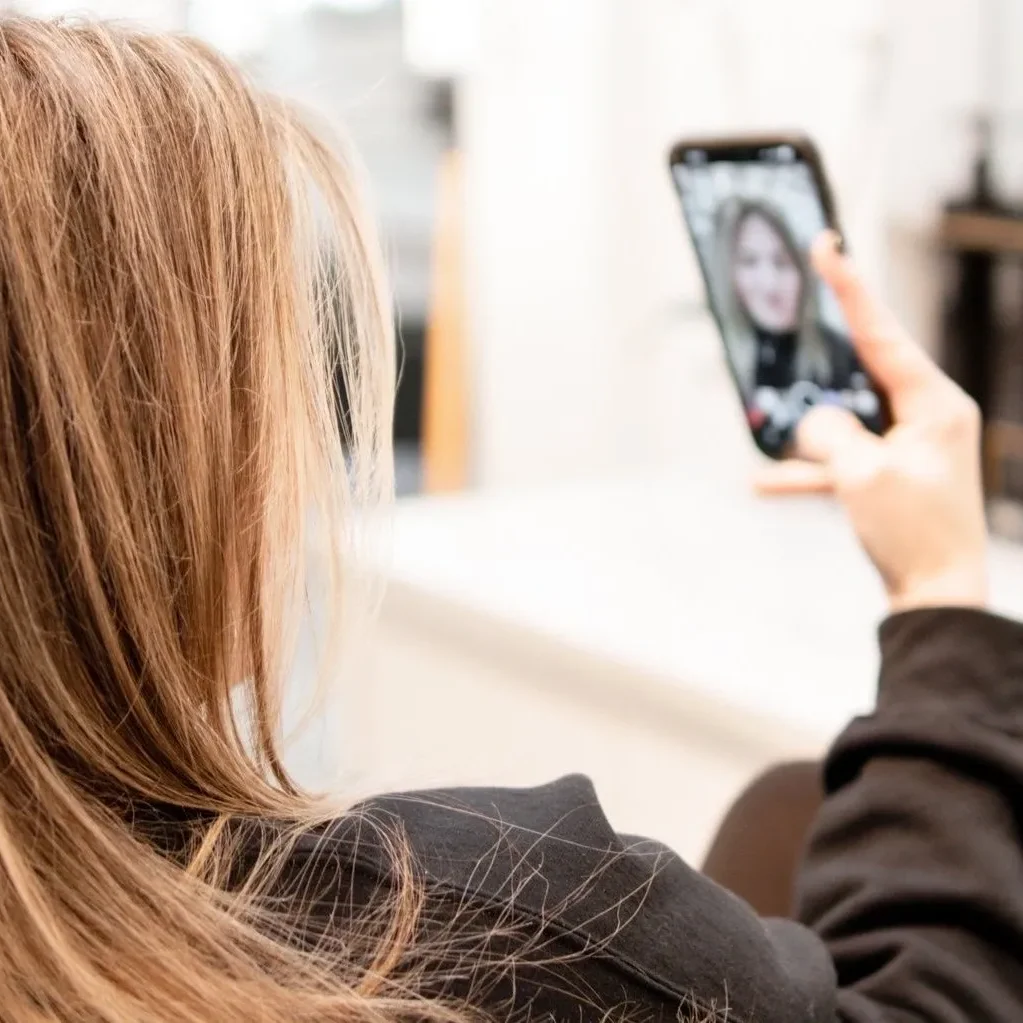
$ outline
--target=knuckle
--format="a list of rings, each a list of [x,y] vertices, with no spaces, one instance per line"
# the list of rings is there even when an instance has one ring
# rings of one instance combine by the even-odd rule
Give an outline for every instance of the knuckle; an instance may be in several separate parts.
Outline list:
[[[957,388],[951,392],[943,403],[941,411],[935,422],[939,435],[946,440],[974,439],[979,436],[981,428],[981,416],[978,404],[964,392]]]
[[[872,457],[858,457],[846,459],[838,465],[836,475],[839,481],[839,487],[843,494],[850,496],[863,495],[885,486],[894,469],[889,459],[878,454]]]
[[[963,401],[964,405],[963,412],[964,422],[967,427],[973,432],[979,433],[982,423],[982,416],[979,406],[975,400],[967,395],[963,394]]]

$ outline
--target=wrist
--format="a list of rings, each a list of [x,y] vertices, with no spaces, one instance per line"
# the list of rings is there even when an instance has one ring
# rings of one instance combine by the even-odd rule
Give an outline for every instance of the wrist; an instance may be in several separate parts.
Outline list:
[[[986,609],[989,603],[989,591],[986,564],[974,564],[957,567],[938,574],[907,581],[900,586],[888,588],[889,611],[893,614],[911,610],[942,607],[974,609]]]

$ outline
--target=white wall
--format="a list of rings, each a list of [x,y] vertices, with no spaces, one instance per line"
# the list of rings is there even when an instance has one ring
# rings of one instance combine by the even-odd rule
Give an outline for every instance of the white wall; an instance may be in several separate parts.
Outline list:
[[[611,98],[608,71],[612,55],[613,0],[519,0],[488,4],[482,32],[483,56],[462,97],[461,126],[466,157],[467,217],[470,312],[476,360],[477,465],[487,482],[529,478],[533,470],[573,460],[585,471],[600,467],[602,440],[610,435],[604,417],[613,395],[614,354],[607,342],[612,293],[607,239],[612,238],[613,206],[608,200],[614,177],[607,159],[607,111]],[[571,404],[564,403],[567,385],[571,388]],[[548,431],[552,446],[545,453]]]
[[[127,19],[165,29],[178,30],[184,27],[190,0],[77,0],[8,0],[6,6],[20,12],[40,17],[81,14],[98,17]]]
[[[747,452],[722,382],[716,342],[704,327],[683,324],[677,310],[702,298],[663,163],[671,140],[693,132],[794,128],[811,132],[824,150],[856,255],[875,285],[925,339],[930,338],[940,281],[930,233],[939,203],[965,186],[969,162],[969,116],[979,100],[983,74],[977,48],[982,3],[970,0],[685,0],[490,0],[478,68],[463,84],[463,138],[467,153],[471,316],[475,373],[477,479],[485,486],[516,485],[607,472],[650,461],[683,467],[724,430],[730,439],[713,456],[743,458]],[[1023,130],[1002,149],[1008,164],[1023,167]],[[1009,67],[1006,92],[1023,100],[1023,70]],[[1006,3],[1018,25],[1003,37],[1023,39],[1023,5]]]

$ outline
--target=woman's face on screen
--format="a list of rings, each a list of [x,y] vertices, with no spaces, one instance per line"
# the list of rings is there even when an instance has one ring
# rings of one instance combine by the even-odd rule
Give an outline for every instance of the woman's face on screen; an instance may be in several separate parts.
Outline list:
[[[795,330],[799,324],[803,282],[801,271],[775,227],[765,217],[752,212],[741,221],[735,239],[733,267],[734,286],[741,306],[755,326],[767,331],[779,333]]]

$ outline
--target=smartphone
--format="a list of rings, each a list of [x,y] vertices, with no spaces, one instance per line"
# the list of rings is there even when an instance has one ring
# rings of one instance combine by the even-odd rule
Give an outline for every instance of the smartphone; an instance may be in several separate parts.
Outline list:
[[[849,330],[836,298],[810,266],[809,249],[814,238],[825,228],[840,230],[834,202],[816,147],[804,137],[775,136],[683,141],[672,147],[670,168],[707,291],[708,302],[722,338],[730,371],[739,393],[754,442],[765,455],[778,460],[790,454],[797,423],[812,406],[825,403],[842,406],[856,415],[870,430],[883,434],[890,422],[886,400],[862,366],[851,343]]]

